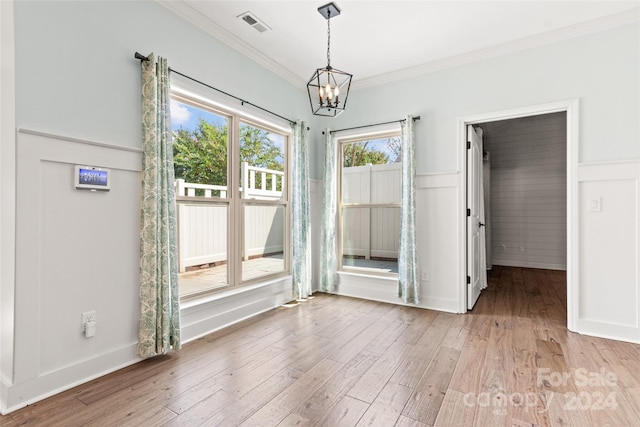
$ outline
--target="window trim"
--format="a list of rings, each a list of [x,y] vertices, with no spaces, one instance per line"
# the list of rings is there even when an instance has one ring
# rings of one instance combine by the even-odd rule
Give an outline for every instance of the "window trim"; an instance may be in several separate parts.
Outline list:
[[[240,125],[245,124],[275,134],[281,135],[284,139],[284,171],[283,194],[285,198],[276,200],[246,199],[242,198],[238,191],[227,191],[227,198],[217,197],[207,198],[200,196],[178,196],[176,200],[190,203],[224,205],[228,207],[227,240],[227,285],[192,293],[179,297],[182,302],[197,300],[227,291],[237,290],[291,275],[291,239],[290,235],[291,223],[291,157],[292,131],[287,121],[286,126],[260,116],[245,112],[226,105],[210,94],[203,95],[198,91],[193,91],[172,85],[170,95],[171,99],[220,116],[227,120],[228,132],[227,167],[227,187],[232,189],[240,188]],[[245,239],[245,208],[248,205],[284,206],[283,241],[283,270],[246,280],[242,278],[243,259],[242,252]]]
[[[343,203],[343,173],[344,155],[343,146],[347,144],[394,137],[401,137],[401,128],[399,124],[381,126],[368,131],[349,134],[339,137],[336,140],[338,152],[337,160],[339,173],[337,179],[338,200],[337,213],[337,259],[338,263],[337,272],[356,276],[362,276],[375,277],[387,279],[397,279],[399,273],[385,272],[379,271],[373,268],[348,266],[344,265],[343,243],[344,239],[343,231],[343,209],[363,207],[361,204],[349,203]],[[371,203],[363,206],[369,208],[379,208],[400,207],[402,203],[391,203],[387,204]]]

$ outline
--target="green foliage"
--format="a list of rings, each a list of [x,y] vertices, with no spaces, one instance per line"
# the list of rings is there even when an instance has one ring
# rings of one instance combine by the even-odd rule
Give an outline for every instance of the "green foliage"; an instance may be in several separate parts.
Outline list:
[[[188,182],[217,185],[227,185],[227,158],[228,132],[226,126],[216,126],[201,119],[197,128],[192,131],[181,129],[174,133],[174,168],[176,178],[181,178]]]
[[[389,163],[389,156],[384,152],[368,147],[370,141],[363,141],[361,142],[346,144],[343,147],[343,167],[363,166],[369,163],[374,164],[385,164]]]
[[[227,186],[228,130],[227,125],[215,125],[202,119],[198,123],[197,128],[192,131],[183,128],[174,132],[174,163],[175,177],[183,179],[188,182],[195,183]],[[242,162],[246,161],[249,165],[282,171],[284,170],[282,162],[284,156],[281,149],[269,137],[269,132],[243,124],[240,133],[240,157]]]
[[[247,125],[242,125],[240,130],[241,136],[241,141],[240,154],[241,162],[246,162],[250,165],[274,170],[283,171],[284,169],[282,162],[283,154],[280,149],[269,137],[269,133],[263,130]]]

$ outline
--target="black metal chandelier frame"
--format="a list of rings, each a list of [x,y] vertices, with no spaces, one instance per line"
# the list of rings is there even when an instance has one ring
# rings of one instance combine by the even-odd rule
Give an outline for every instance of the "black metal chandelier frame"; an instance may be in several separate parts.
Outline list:
[[[342,113],[345,109],[352,78],[352,74],[333,68],[330,61],[330,18],[337,16],[341,13],[340,9],[332,2],[318,8],[318,12],[327,20],[327,66],[316,70],[307,84],[307,88],[311,107],[313,114],[321,116],[334,117]]]

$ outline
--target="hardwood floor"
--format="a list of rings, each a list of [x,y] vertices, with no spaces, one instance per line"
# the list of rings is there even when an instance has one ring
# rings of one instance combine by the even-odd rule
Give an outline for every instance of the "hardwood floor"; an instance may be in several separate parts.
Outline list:
[[[298,425],[357,426],[640,426],[640,345],[578,335],[566,330],[566,280],[564,272],[502,267],[493,267],[488,284],[471,314],[458,315],[323,294],[292,307],[281,307],[188,344],[179,352],[142,362],[50,398],[0,418],[0,426],[36,425],[57,426],[289,426]]]

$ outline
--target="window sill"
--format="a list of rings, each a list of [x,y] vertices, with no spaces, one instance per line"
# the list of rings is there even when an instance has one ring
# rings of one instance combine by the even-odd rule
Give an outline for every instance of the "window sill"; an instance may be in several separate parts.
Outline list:
[[[292,300],[292,279],[290,275],[275,277],[261,282],[223,291],[193,299],[182,303],[180,308],[182,342],[185,343],[204,336],[256,315],[273,309]]]
[[[259,289],[271,286],[277,283],[291,280],[291,275],[283,275],[285,276],[272,277],[267,280],[252,284],[234,287],[229,289],[210,293],[201,296],[197,296],[181,301],[180,306],[181,312],[186,311],[192,308],[233,297]]]
[[[380,274],[370,273],[363,271],[348,271],[345,270],[337,272],[342,282],[342,276],[347,280],[356,280],[359,278],[366,278],[369,282],[369,280],[373,279],[372,282],[379,282],[379,284],[385,284],[394,285],[394,286],[398,284],[398,278],[397,274],[382,275]]]

